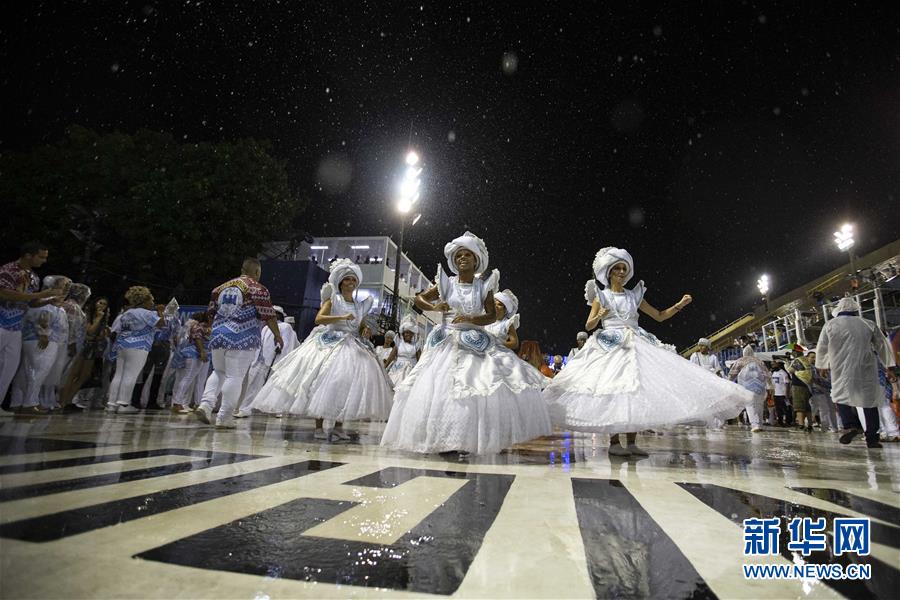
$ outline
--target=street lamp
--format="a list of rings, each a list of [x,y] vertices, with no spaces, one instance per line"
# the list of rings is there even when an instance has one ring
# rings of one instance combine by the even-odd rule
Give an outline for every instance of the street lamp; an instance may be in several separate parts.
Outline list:
[[[399,329],[399,310],[400,294],[399,290],[400,270],[404,237],[405,223],[408,215],[420,196],[421,174],[423,169],[419,165],[421,160],[415,151],[409,151],[405,158],[406,169],[399,185],[396,208],[400,214],[400,221],[401,225],[399,243],[396,254],[392,309],[391,314],[391,322],[394,329]],[[417,222],[421,215],[417,215],[413,220],[413,225]]]
[[[854,228],[852,224],[844,223],[839,231],[834,232],[834,241],[840,251],[846,251],[849,259],[851,279],[855,279],[856,275],[856,270],[853,249],[855,244],[854,233]]]
[[[769,282],[769,275],[764,274],[757,280],[757,286],[760,293],[762,297],[766,311],[768,311],[768,300],[767,295],[770,289]]]

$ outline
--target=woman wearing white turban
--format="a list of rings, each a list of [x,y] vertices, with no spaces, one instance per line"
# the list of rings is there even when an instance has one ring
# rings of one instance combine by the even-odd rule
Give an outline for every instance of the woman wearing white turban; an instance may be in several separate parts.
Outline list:
[[[631,291],[623,288],[635,273],[633,259],[626,250],[608,247],[598,251],[593,264],[595,278],[587,281],[585,297],[591,309],[585,328],[590,331],[602,322],[603,328],[590,337],[583,348],[544,390],[555,423],[576,431],[612,433],[609,453],[622,456],[647,454],[635,446],[636,433],[627,433],[627,447],[620,444],[618,432],[632,432],[705,419],[710,416],[735,417],[754,399],[750,392],[683,359],[672,348],[638,326],[638,311],[643,312],[660,322],[669,319],[692,301],[688,294],[670,308],[660,311],[644,300],[645,287],[641,280]]]
[[[390,410],[392,390],[384,370],[373,349],[360,336],[360,327],[374,302],[371,296],[362,301],[357,301],[354,294],[362,278],[361,268],[345,258],[331,263],[329,280],[321,289],[322,304],[315,320],[316,325],[304,342],[274,366],[268,380],[248,408],[274,414],[287,413],[316,418],[315,439],[350,439],[341,426],[343,422],[366,419],[381,420],[386,418]]]
[[[416,296],[416,304],[423,310],[449,313],[451,323],[434,329],[428,337],[420,361],[396,389],[394,403],[381,444],[398,449],[422,453],[453,451],[482,454],[498,452],[508,446],[551,433],[551,428],[546,406],[540,396],[540,383],[529,373],[528,366],[484,328],[496,321],[495,293],[500,273],[495,269],[487,279],[482,277],[488,264],[488,253],[483,241],[469,232],[445,245],[444,251],[449,267],[457,276],[450,277],[438,266],[437,285]]]
[[[400,342],[394,345],[384,360],[385,367],[394,386],[402,382],[416,364],[421,354],[417,339],[419,329],[417,324],[411,317],[402,321],[399,328],[400,334]]]

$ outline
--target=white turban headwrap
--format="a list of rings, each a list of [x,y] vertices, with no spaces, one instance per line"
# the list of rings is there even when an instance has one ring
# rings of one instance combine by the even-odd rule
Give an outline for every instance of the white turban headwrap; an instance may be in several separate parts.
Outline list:
[[[611,247],[605,247],[598,251],[593,262],[593,269],[596,279],[602,283],[604,287],[609,287],[608,274],[610,269],[615,265],[619,263],[624,263],[628,266],[628,271],[623,282],[623,285],[628,283],[633,276],[634,272],[634,265],[633,258],[627,250]]]
[[[709,348],[711,346],[710,342],[708,338],[700,338],[698,341],[698,346],[704,346]]]
[[[340,282],[344,279],[351,276],[355,278],[358,284],[362,284],[362,272],[360,267],[356,264],[348,259],[339,259],[331,263],[330,268],[329,282],[333,287],[335,292],[339,292]]]
[[[476,261],[475,270],[476,274],[484,272],[488,265],[489,255],[484,241],[467,230],[462,236],[456,238],[444,246],[444,253],[451,271],[455,274],[459,274],[458,268],[454,261],[455,254],[461,249],[467,249],[475,255]]]
[[[506,309],[506,315],[504,318],[509,319],[513,318],[518,312],[519,302],[517,298],[510,289],[506,289],[501,292],[494,294],[494,299],[501,301]]]
[[[277,305],[273,305],[273,309],[275,313],[280,314],[284,318],[286,314],[283,308],[283,307]]]
[[[748,344],[742,349],[742,356],[745,357],[751,357],[755,356],[755,352],[753,348],[753,347]]]
[[[392,330],[387,330],[384,335],[385,339],[390,338],[396,337],[396,333]]]
[[[580,331],[576,336],[576,340],[587,340],[589,336],[588,336],[587,332],[583,331]]]
[[[852,312],[858,316],[859,311],[859,307],[855,298],[848,296],[841,298],[841,299],[833,310],[831,315],[836,316],[840,313],[845,312]]]
[[[411,318],[407,317],[400,323],[399,329],[401,336],[404,332],[408,331],[414,334],[414,335],[418,334],[419,328],[417,323]]]

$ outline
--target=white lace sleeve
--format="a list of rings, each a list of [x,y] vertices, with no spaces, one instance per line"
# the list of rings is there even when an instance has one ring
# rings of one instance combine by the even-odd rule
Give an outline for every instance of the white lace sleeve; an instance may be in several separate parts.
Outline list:
[[[641,280],[632,288],[631,292],[635,301],[636,306],[640,306],[646,291],[646,288],[643,280]]]
[[[325,303],[324,302],[331,299],[333,295],[334,291],[333,284],[326,282],[322,287],[320,292],[321,302]]]
[[[361,304],[362,304],[362,314],[361,312],[363,318],[370,312],[374,303],[374,296],[369,296],[363,300]]]
[[[588,306],[592,306],[592,304],[595,299],[599,299],[600,296],[595,279],[589,279],[585,285],[585,292],[584,296]]]
[[[496,293],[499,291],[499,285],[500,273],[498,269],[494,269],[491,273],[489,277],[485,280],[483,292],[486,297],[487,292],[491,292]]]

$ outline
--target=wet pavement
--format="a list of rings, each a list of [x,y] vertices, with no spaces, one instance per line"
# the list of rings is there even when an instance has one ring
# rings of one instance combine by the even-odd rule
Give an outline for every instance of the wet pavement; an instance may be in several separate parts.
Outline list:
[[[651,456],[637,460],[607,456],[608,437],[559,432],[491,457],[461,457],[455,454],[419,456],[383,450],[377,444],[383,424],[362,424],[357,443],[325,444],[313,439],[313,421],[256,416],[240,422],[237,430],[213,430],[191,417],[166,414],[112,415],[96,413],[0,421],[0,596],[7,598],[172,598],[396,597],[525,598],[894,598],[900,589],[900,452],[897,443],[872,452],[861,443],[841,447],[835,435],[770,429],[756,435],[737,427],[719,431],[691,428],[639,435],[638,442]],[[837,554],[829,536],[826,549],[803,557],[787,549],[787,522],[796,517],[824,518],[830,527],[836,517],[871,517],[871,555]],[[745,580],[742,563],[780,564],[819,563],[872,565],[870,581]],[[779,553],[764,557],[744,557],[743,518],[778,517],[783,527]]]

